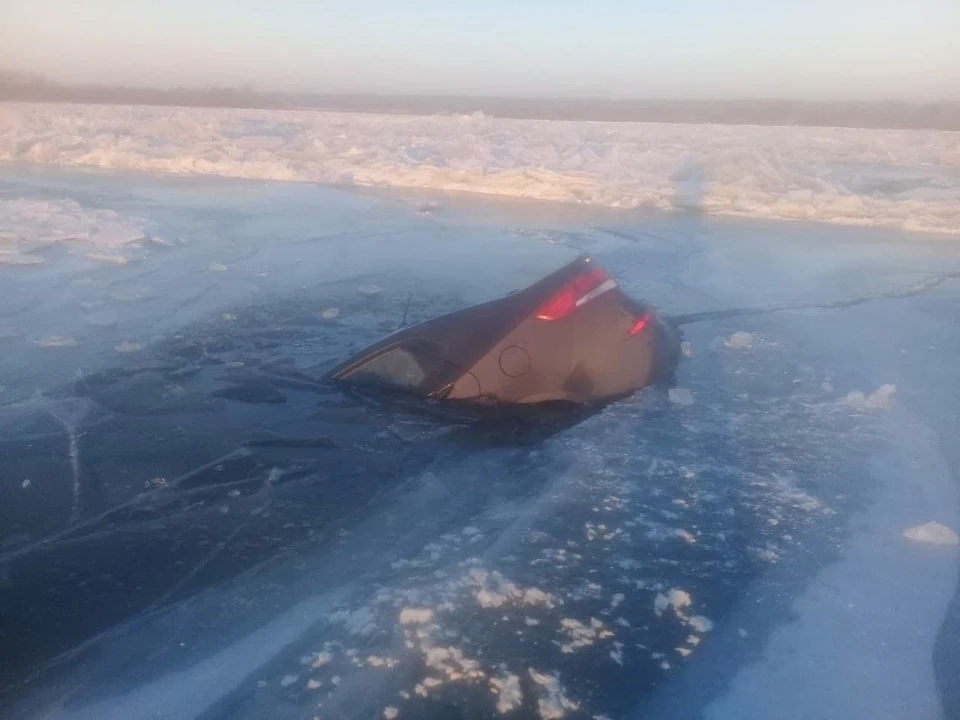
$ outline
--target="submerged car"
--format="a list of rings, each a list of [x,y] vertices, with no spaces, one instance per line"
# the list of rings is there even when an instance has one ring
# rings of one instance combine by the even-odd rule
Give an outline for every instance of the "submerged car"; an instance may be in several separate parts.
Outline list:
[[[532,285],[496,300],[455,312],[399,331],[370,346],[330,371],[326,377],[348,392],[370,389],[405,395],[481,415],[558,404],[580,407],[601,405],[626,396],[650,384],[669,380],[675,371],[680,354],[680,331],[645,302],[629,297],[612,277],[587,256],[582,256]]]
[[[672,375],[679,353],[678,332],[646,303],[628,297],[609,274],[584,256],[526,288],[499,299],[401,329],[330,370],[355,331],[346,323],[304,324],[305,311],[287,299],[209,328],[191,328],[155,346],[150,357],[132,357],[30,398],[0,406],[0,470],[8,477],[45,478],[42,495],[9,483],[0,502],[0,648],[18,649],[0,653],[0,687],[13,686],[38,667],[83,648],[91,637],[132,616],[164,609],[297,548],[338,542],[339,534],[391,499],[391,490],[426,469],[460,462],[480,446],[535,443],[582,420],[607,403]],[[332,354],[310,369],[299,370],[292,361],[303,347],[332,347]]]

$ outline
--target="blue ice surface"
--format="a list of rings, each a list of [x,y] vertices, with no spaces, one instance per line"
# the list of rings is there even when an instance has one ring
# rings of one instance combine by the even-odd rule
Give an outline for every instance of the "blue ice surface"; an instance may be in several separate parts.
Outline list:
[[[693,324],[685,329],[693,354],[681,367],[677,385],[692,391],[693,405],[675,404],[663,392],[645,391],[535,448],[493,448],[437,462],[387,492],[334,543],[303,548],[164,612],[130,620],[97,638],[75,658],[4,691],[10,717],[137,718],[379,717],[387,707],[406,717],[490,716],[497,713],[496,681],[515,676],[523,699],[509,717],[947,717],[958,708],[957,548],[914,544],[901,532],[932,520],[960,530],[960,449],[960,281],[907,297],[883,298],[927,277],[960,270],[960,250],[948,240],[885,231],[386,192],[358,194],[309,185],[6,168],[0,176],[0,197],[63,197],[149,219],[163,241],[126,266],[109,268],[54,247],[41,267],[0,267],[0,321],[10,332],[0,340],[1,427],[14,434],[33,394],[115,363],[117,342],[156,343],[225,314],[288,298],[321,298],[326,283],[377,284],[390,301],[377,312],[400,315],[408,293],[439,297],[438,309],[482,301],[525,285],[583,251],[590,254],[628,289],[670,313],[838,301],[872,294],[874,301],[843,309],[789,311]],[[887,382],[898,388],[890,408],[862,409],[843,402],[848,391],[872,392]],[[367,338],[384,318],[357,312],[338,319]],[[78,338],[77,348],[41,348],[29,339],[52,334]],[[403,608],[432,611],[429,624],[401,623]],[[3,476],[5,496],[43,486]],[[723,341],[738,330],[752,333],[750,347],[730,348]],[[84,302],[116,320],[92,324]],[[529,603],[522,591],[536,588],[551,600]],[[327,350],[302,348],[304,365]],[[15,600],[15,582],[0,589]],[[388,669],[368,658],[391,658]]]

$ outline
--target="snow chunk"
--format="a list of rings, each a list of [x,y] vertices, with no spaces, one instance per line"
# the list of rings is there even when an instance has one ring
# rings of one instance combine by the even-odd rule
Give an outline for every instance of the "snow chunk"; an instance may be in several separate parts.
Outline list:
[[[579,704],[569,699],[555,674],[550,675],[538,672],[530,667],[528,671],[531,678],[540,689],[542,694],[538,701],[538,711],[542,720],[561,720],[568,710],[579,710]]]
[[[952,529],[937,522],[932,521],[925,524],[907,529],[903,532],[903,536],[908,539],[916,542],[935,545],[960,545],[960,535]]]
[[[681,351],[683,356],[687,358],[692,358],[693,356],[692,344],[688,341],[681,341]]]
[[[130,354],[142,351],[144,347],[142,343],[124,340],[115,345],[115,351],[122,354]]]
[[[611,603],[611,608],[617,608],[625,599],[625,595],[621,593],[617,593],[612,596]]]
[[[299,675],[290,674],[282,677],[280,683],[281,687],[285,688],[293,684],[299,679]]]
[[[693,630],[700,633],[710,632],[713,628],[713,622],[705,617],[700,615],[691,617],[688,623]]]
[[[498,696],[496,708],[499,713],[504,714],[517,708],[522,704],[523,697],[518,676],[513,674],[506,674],[496,678],[490,678],[490,689]]]
[[[399,615],[399,621],[401,625],[420,624],[425,624],[431,622],[433,615],[433,611],[429,609],[415,608],[404,608]]]
[[[374,667],[385,667],[392,670],[398,663],[396,659],[389,657],[383,657],[372,655],[367,657],[367,665]]]
[[[522,589],[506,579],[501,573],[494,571],[489,573],[478,568],[474,568],[469,573],[467,582],[475,584],[478,589],[474,597],[480,606],[487,609],[500,607],[507,604],[527,606],[540,606],[550,608],[554,607],[554,599],[551,595],[536,587]]]
[[[80,341],[75,338],[54,335],[48,336],[34,340],[34,344],[40,347],[49,348],[70,348],[80,346]]]
[[[330,663],[333,658],[332,654],[328,651],[323,651],[318,653],[312,664],[313,668],[318,668]]]
[[[694,397],[690,390],[685,388],[670,388],[668,391],[668,399],[673,403],[682,406],[689,406],[694,404]]]
[[[609,655],[611,659],[619,665],[623,666],[623,644],[619,642],[613,642],[614,649],[610,651]]]
[[[896,386],[892,384],[885,384],[872,393],[866,395],[860,391],[853,391],[848,394],[842,402],[848,406],[858,410],[873,409],[885,409],[891,406],[893,397],[896,392]]]
[[[371,635],[376,628],[376,616],[373,609],[369,607],[363,607],[353,611],[345,610],[337,611],[330,616],[331,621],[343,623],[349,633],[364,637]]]
[[[563,618],[561,622],[561,630],[569,636],[570,642],[561,645],[561,652],[569,654],[584,647],[590,646],[597,640],[611,638],[614,634],[610,631],[605,629],[603,623],[595,618],[591,618],[589,626],[573,618]]]
[[[671,589],[668,594],[668,598],[670,605],[677,611],[681,611],[691,606],[692,600],[690,595],[686,591],[677,589]]]
[[[397,717],[399,713],[396,707],[390,706],[384,708],[382,715],[385,720],[393,720]]]
[[[669,606],[669,599],[661,593],[658,593],[654,601],[654,608],[657,617],[661,617],[663,613]]]
[[[378,295],[383,291],[380,287],[374,284],[365,284],[367,285],[362,285],[357,288],[358,293],[366,297],[373,297]]]
[[[750,347],[753,343],[754,338],[751,333],[743,331],[736,331],[729,338],[724,341],[724,346],[730,349],[744,349]]]
[[[426,667],[442,672],[450,681],[465,679],[470,680],[482,679],[485,675],[477,661],[465,657],[461,649],[454,647],[424,647],[424,656]]]

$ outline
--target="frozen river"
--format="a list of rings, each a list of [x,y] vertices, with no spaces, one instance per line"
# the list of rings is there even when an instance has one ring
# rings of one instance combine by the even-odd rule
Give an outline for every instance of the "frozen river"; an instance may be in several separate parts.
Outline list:
[[[957,598],[960,516],[960,279],[960,248],[950,236],[639,209],[621,210],[401,191],[353,192],[300,183],[56,169],[0,165],[0,222],[17,247],[0,270],[0,715],[16,719],[479,718],[960,718],[960,602]],[[541,442],[516,445],[343,403],[304,381],[399,325],[409,298],[409,320],[418,321],[523,287],[580,253],[588,253],[636,295],[673,314],[785,306],[803,308],[703,320],[684,327],[689,349],[673,391],[649,389]]]

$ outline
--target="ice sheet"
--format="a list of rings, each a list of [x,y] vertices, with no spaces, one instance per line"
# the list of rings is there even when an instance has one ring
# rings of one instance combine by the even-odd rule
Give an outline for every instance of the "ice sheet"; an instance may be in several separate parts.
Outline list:
[[[666,307],[696,310],[865,294],[871,301],[842,310],[784,313],[693,325],[678,387],[692,403],[670,403],[670,393],[642,394],[535,448],[491,448],[436,463],[393,490],[344,533],[250,577],[227,582],[173,612],[146,617],[98,641],[83,662],[23,687],[25,717],[71,718],[312,717],[441,717],[452,707],[519,717],[629,717],[634,704],[689,678],[734,679],[728,696],[684,693],[679,712],[641,717],[683,717],[763,706],[761,717],[775,716],[777,694],[756,696],[751,678],[787,684],[801,672],[844,680],[839,660],[863,658],[879,639],[910,651],[880,655],[884,672],[912,681],[916,708],[937,708],[928,655],[955,581],[955,547],[914,543],[902,531],[933,521],[958,529],[955,482],[937,456],[935,435],[956,436],[956,331],[957,286],[947,283],[892,300],[883,293],[959,267],[952,243],[867,243],[853,230],[793,225],[794,236],[773,224],[709,220],[692,224],[677,214],[649,222],[607,211],[578,223],[543,225],[483,208],[461,214],[440,202],[427,214],[395,197],[379,201],[312,186],[83,175],[81,182],[46,181],[45,199],[71,197],[83,208],[112,207],[119,217],[144,218],[165,238],[183,239],[116,268],[64,256],[36,268],[0,267],[0,302],[13,310],[2,317],[3,428],[18,436],[52,435],[47,471],[0,476],[20,498],[42,498],[57,481],[70,485],[96,462],[153,490],[158,458],[95,451],[100,395],[31,397],[36,386],[57,386],[80,370],[135,368],[154,357],[164,336],[202,331],[235,341],[205,358],[225,373],[247,360],[255,332],[292,334],[296,341],[261,351],[303,366],[395,328],[410,290],[414,292],[411,320],[513,288],[584,247],[623,282]],[[855,629],[820,668],[785,661],[784,647],[828,648],[839,616],[828,592],[861,571],[880,541],[888,551],[870,586],[903,609],[891,619],[865,603],[854,613]],[[795,616],[771,620],[750,579],[763,580]],[[822,715],[839,720],[865,698],[851,686],[834,686],[842,698]],[[219,420],[185,409],[175,423],[192,431]],[[113,399],[149,386],[150,372],[122,381]],[[844,401],[892,384],[872,408]],[[877,448],[901,448],[874,473],[868,461]],[[822,708],[817,698],[796,690],[796,713]],[[184,568],[183,575],[217,564],[215,551]],[[229,420],[239,428],[250,418],[232,405]],[[305,410],[289,403],[276,412],[291,419]],[[901,513],[888,522],[874,511],[892,505]],[[42,381],[16,372],[43,367]],[[191,388],[183,377],[163,392]],[[222,501],[232,517],[240,500]],[[908,501],[884,494],[899,486]],[[54,291],[51,276],[71,279]],[[443,264],[459,268],[454,283]],[[27,400],[6,402],[23,389]]]
[[[960,233],[960,133],[930,131],[515,120],[476,115],[412,116],[318,112],[67,105],[9,104],[0,109],[0,160],[187,174],[384,187],[423,188],[629,208],[690,209],[719,214],[767,218],[801,219],[942,233]]]

